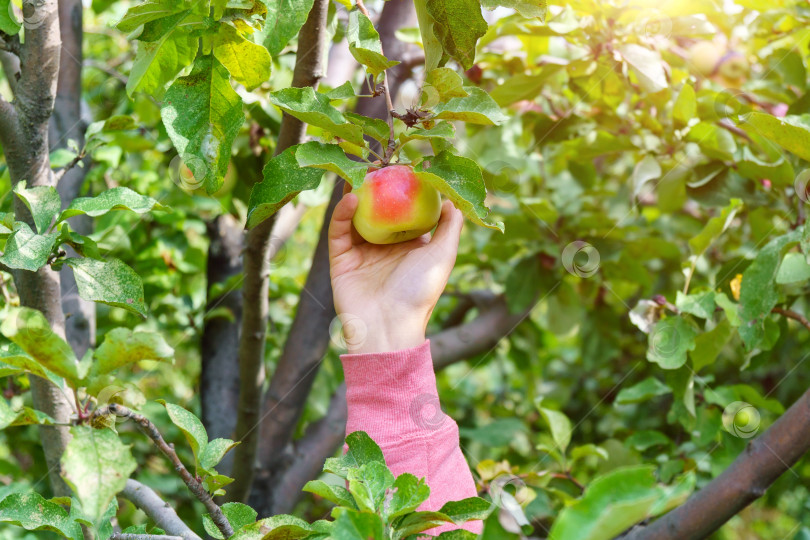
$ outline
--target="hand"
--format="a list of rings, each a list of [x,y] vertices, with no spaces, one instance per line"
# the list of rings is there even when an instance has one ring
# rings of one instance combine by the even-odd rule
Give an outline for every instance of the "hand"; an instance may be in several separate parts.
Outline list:
[[[456,258],[463,216],[449,200],[443,204],[439,223],[432,237],[428,234],[403,243],[384,245],[369,244],[353,230],[352,221],[358,202],[357,196],[347,192],[335,208],[329,228],[329,246],[330,270],[336,311],[341,320],[349,353],[389,352],[421,345],[425,339],[425,330],[431,314],[446,284]]]

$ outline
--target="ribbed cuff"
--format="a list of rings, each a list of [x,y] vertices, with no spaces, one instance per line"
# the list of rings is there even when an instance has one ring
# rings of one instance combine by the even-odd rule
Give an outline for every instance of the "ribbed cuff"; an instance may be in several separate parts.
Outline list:
[[[440,408],[429,343],[428,339],[422,345],[413,348],[384,353],[347,354],[341,356],[347,388],[348,415],[347,434],[359,430],[367,432],[378,444],[410,437],[423,433],[427,435],[442,427],[449,419]]]

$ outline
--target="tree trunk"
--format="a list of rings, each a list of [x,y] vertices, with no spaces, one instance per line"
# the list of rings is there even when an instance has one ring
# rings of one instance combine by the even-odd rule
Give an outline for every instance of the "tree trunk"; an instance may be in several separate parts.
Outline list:
[[[23,3],[25,39],[20,51],[20,78],[14,86],[16,100],[10,104],[0,99],[0,134],[12,184],[25,180],[28,186],[54,186],[54,177],[50,168],[48,138],[48,123],[54,107],[61,45],[58,8],[56,0],[44,0],[36,2],[27,1]],[[35,272],[19,270],[13,274],[22,305],[41,311],[57,334],[64,336],[64,316],[61,303],[59,275],[46,266]],[[60,475],[59,460],[69,440],[69,430],[63,426],[40,426],[40,432],[53,493],[59,496],[69,495],[70,491]],[[67,398],[47,380],[30,376],[34,408],[48,414],[61,424],[69,420],[71,408]],[[32,223],[31,215],[20,199],[15,199],[16,219]]]
[[[270,218],[249,231],[244,256],[243,315],[239,351],[240,381],[240,396],[235,436],[242,443],[235,448],[233,475],[235,480],[228,490],[227,498],[231,501],[243,501],[247,499],[253,479],[260,424],[261,394],[264,381],[264,352],[268,318],[268,295],[269,261],[274,244],[271,234],[275,219]],[[307,47],[299,47],[291,87],[315,86],[324,74],[323,59],[328,36],[326,30],[329,0],[315,0],[308,17],[299,34],[299,42]],[[284,113],[276,151],[277,155],[290,147],[303,141],[305,130],[305,124]]]
[[[242,315],[242,304],[239,293],[227,290],[216,297],[209,297],[206,313],[216,309],[228,309],[233,316],[232,320],[224,316],[217,316],[205,322],[201,343],[202,363],[200,381],[202,420],[210,438],[232,438],[235,432],[239,394],[239,367],[237,355],[239,344],[239,331]],[[241,255],[244,244],[244,230],[231,214],[223,214],[207,224],[208,234],[210,241],[207,263],[208,294],[214,284],[223,284],[241,272]],[[222,474],[228,475],[232,469],[233,457],[232,451],[220,462],[219,469]]]

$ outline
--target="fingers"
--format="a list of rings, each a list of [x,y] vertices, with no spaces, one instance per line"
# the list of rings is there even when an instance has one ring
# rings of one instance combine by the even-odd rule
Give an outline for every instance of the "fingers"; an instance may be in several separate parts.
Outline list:
[[[439,223],[431,240],[430,245],[442,250],[449,250],[454,254],[457,250],[461,231],[463,224],[463,215],[460,210],[456,209],[452,202],[448,200],[443,203]]]
[[[329,227],[328,235],[330,259],[333,259],[350,250],[353,244],[352,235],[352,219],[357,208],[358,200],[356,195],[347,192],[335,207]]]

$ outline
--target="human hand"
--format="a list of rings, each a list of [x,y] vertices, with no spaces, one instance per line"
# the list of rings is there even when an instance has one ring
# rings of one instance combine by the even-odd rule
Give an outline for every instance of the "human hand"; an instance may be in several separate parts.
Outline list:
[[[450,201],[445,201],[442,207],[440,220],[433,236],[427,234],[409,241],[395,244],[379,245],[368,243],[353,230],[352,219],[357,208],[358,200],[354,194],[346,193],[335,208],[329,228],[329,246],[330,268],[335,307],[342,324],[349,353],[389,352],[421,345],[425,339],[425,330],[431,314],[445,286],[455,262],[463,217]]]

